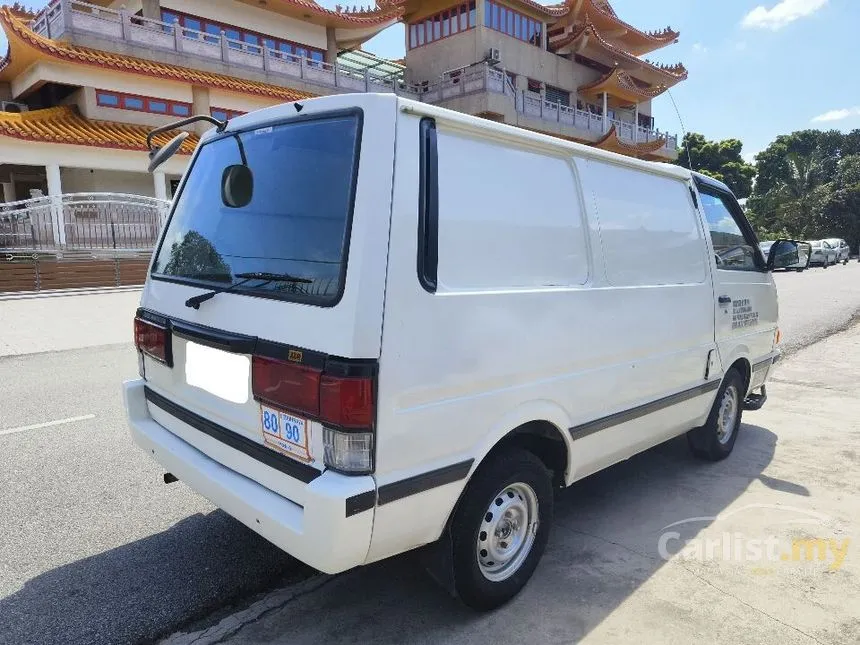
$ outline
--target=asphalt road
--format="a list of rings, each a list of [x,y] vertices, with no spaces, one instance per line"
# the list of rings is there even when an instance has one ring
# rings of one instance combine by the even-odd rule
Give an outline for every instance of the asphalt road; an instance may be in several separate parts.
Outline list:
[[[131,443],[126,427],[119,384],[137,373],[136,357],[131,345],[113,346],[0,358],[0,624],[0,644],[128,644],[148,642],[232,602],[308,575],[307,569],[179,483],[164,485],[161,470]],[[80,421],[4,434],[4,430],[78,417]]]
[[[831,266],[827,270],[816,266],[801,273],[778,272],[774,274],[779,296],[780,325],[783,335],[782,347],[784,352],[791,353],[848,326],[860,311],[860,262],[855,258],[846,265]]]
[[[55,345],[65,351],[0,357],[0,608],[0,643],[149,643],[214,613],[224,616],[233,606],[245,606],[261,593],[310,576],[311,572],[180,484],[163,485],[159,468],[129,441],[118,384],[136,374],[135,353],[129,344],[69,349],[65,337]],[[791,351],[846,326],[860,308],[860,263],[777,276],[785,346]],[[27,326],[27,307],[19,308],[15,318],[4,319],[4,325]],[[117,318],[131,321],[134,305],[121,301],[130,310]],[[43,302],[32,309],[46,316]],[[32,427],[57,421],[63,424]]]

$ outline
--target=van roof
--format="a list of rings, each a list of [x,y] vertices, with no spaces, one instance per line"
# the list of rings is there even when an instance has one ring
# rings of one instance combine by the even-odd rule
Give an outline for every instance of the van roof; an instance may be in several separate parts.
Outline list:
[[[500,135],[530,142],[545,147],[568,150],[579,156],[624,165],[641,170],[683,179],[690,179],[693,173],[685,168],[667,163],[645,161],[592,147],[587,145],[536,132],[512,125],[504,124],[433,105],[398,97],[401,110],[431,117],[469,129],[495,132]]]
[[[314,98],[300,101],[305,106],[313,105],[318,109],[325,109],[324,104],[330,102],[339,109],[343,108],[350,97],[361,97],[365,102],[369,96],[375,101],[397,101],[399,110],[409,113],[431,117],[463,129],[478,132],[493,132],[499,137],[528,142],[556,153],[563,150],[578,156],[616,164],[656,174],[687,180],[694,176],[701,177],[704,182],[713,184],[728,190],[722,183],[679,166],[667,163],[645,161],[529,130],[511,125],[499,123],[460,112],[397,96],[391,93],[381,94],[344,94]],[[281,116],[292,116],[294,112],[286,108],[294,103],[287,103],[253,112],[231,119],[227,130],[238,129],[252,128],[259,123],[269,122]],[[211,130],[202,137],[201,144],[216,134]]]

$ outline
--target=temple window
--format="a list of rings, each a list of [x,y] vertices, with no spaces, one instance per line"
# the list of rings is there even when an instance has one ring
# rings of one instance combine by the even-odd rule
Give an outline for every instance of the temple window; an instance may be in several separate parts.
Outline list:
[[[410,50],[471,29],[476,26],[476,1],[472,0],[449,8],[438,13],[409,24],[407,32],[407,43]]]
[[[210,115],[214,118],[222,121],[226,121],[239,116],[245,114],[245,112],[235,110],[231,110],[222,108],[212,107],[210,110]]]
[[[493,0],[486,0],[485,17],[485,26],[520,40],[536,46],[542,46],[542,36],[543,24],[539,21],[529,17]]]
[[[96,101],[98,106],[119,109],[185,117],[191,114],[191,104],[189,103],[104,90],[96,90]]]
[[[262,46],[266,46],[274,57],[288,57],[286,55],[309,59],[317,63],[322,63],[324,59],[324,51],[302,44],[281,39],[203,18],[175,11],[162,10],[162,21],[171,25],[177,23],[182,27],[182,37],[214,43],[219,42],[221,31],[229,39],[228,46],[233,49],[249,48],[253,53],[261,53]]]

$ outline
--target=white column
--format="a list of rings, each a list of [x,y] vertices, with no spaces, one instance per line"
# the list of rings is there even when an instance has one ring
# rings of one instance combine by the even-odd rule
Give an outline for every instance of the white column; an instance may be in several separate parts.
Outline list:
[[[153,173],[154,187],[154,191],[156,199],[168,200],[166,177],[165,173],[161,171],[157,171]]]
[[[638,143],[639,106],[636,102],[634,112],[634,120],[633,137],[634,143]]]
[[[602,104],[603,112],[603,132],[605,133],[609,131],[608,114],[608,95],[605,91],[603,94],[603,106]]]
[[[66,242],[66,238],[62,205],[62,190],[60,168],[58,164],[50,164],[46,166],[46,174],[48,190],[48,195],[51,200],[51,213],[52,225],[54,233],[54,239],[57,245],[64,246]]]
[[[2,182],[3,195],[4,201],[7,203],[16,201],[15,196],[14,184],[10,180],[10,182]]]

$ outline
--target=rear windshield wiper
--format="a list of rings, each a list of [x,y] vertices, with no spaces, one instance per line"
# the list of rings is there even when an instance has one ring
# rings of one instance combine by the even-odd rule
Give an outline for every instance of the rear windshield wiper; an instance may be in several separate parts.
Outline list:
[[[224,293],[233,291],[248,282],[255,280],[262,280],[260,286],[274,281],[294,283],[303,283],[308,284],[314,282],[310,279],[298,277],[287,274],[283,274],[264,272],[248,272],[235,274],[234,277],[240,279],[239,282],[216,288],[204,293],[190,298],[186,300],[185,305],[190,308],[199,309],[200,304],[212,298],[219,293]]]

